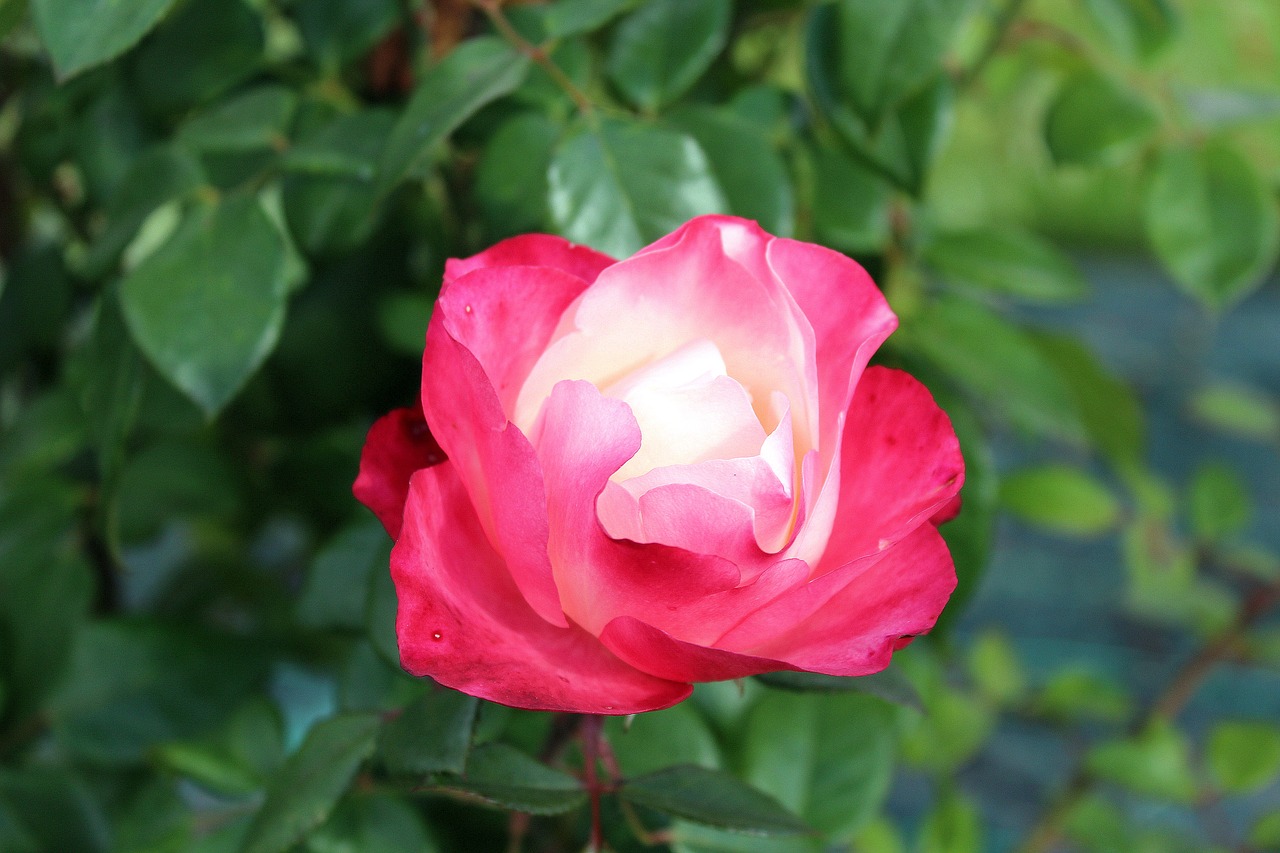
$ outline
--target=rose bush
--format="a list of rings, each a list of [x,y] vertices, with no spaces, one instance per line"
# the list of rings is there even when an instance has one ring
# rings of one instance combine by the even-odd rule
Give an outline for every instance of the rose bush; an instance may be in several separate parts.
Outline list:
[[[866,365],[898,322],[867,273],[848,257],[816,245],[770,236],[749,220],[712,215],[696,219],[622,262],[550,235],[513,237],[470,259],[450,261],[426,337],[421,403],[379,419],[369,433],[354,491],[395,537],[391,568],[399,600],[397,632],[404,668],[470,694],[522,708],[617,714],[658,709],[683,700],[694,683],[789,669],[858,676],[884,669],[895,649],[932,627],[956,583],[952,560],[936,526],[956,511],[964,466],[949,420],[918,381],[898,370]]]

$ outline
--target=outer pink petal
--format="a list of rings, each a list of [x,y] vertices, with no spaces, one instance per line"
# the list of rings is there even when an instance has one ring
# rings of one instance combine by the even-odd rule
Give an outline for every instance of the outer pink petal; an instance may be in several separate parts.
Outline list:
[[[621,658],[637,668],[663,678],[679,681],[701,682],[734,679],[762,673],[796,668],[781,661],[695,645],[675,639],[668,634],[633,617],[623,616],[609,622],[601,635],[601,641]]]
[[[751,655],[775,658],[800,669],[838,675],[865,675],[887,667],[894,649],[901,647],[903,638],[928,632],[933,626],[957,583],[953,563],[942,537],[932,525],[925,524],[869,565],[859,561],[815,580],[783,599],[793,607],[791,626],[776,637],[753,644],[741,633],[730,646]]]
[[[842,450],[839,499],[835,527],[818,569],[820,573],[887,547],[949,508],[964,481],[964,462],[950,421],[921,383],[902,371],[873,366],[864,373],[849,411]]]
[[[549,267],[568,273],[589,283],[604,269],[616,262],[613,258],[586,247],[574,244],[557,236],[541,234],[532,234],[514,237],[500,242],[483,252],[465,259],[450,259],[446,261],[444,280],[446,284],[459,277],[475,270],[488,267],[531,266]]]
[[[538,616],[525,602],[500,557],[489,544],[451,462],[416,473],[411,483],[403,533],[392,552],[391,568],[398,595],[397,632],[403,665],[408,671],[481,698],[527,709],[604,714],[636,713],[670,706],[689,696],[692,686],[646,675],[621,661],[590,635],[576,626],[554,627]]]
[[[428,327],[423,372],[423,410],[436,438],[450,458],[469,495],[485,532],[505,561],[518,588],[536,612],[553,625],[567,625],[547,553],[547,515],[541,468],[529,440],[507,420],[487,374],[475,356],[448,333],[446,312],[437,308]]]
[[[445,461],[446,457],[427,426],[419,405],[393,410],[376,421],[369,431],[361,456],[359,471],[353,487],[354,496],[373,511],[394,540],[399,537],[411,475],[416,471]]]

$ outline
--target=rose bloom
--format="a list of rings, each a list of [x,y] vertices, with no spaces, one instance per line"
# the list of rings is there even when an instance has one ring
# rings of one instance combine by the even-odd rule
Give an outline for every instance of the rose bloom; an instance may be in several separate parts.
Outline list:
[[[964,465],[951,424],[924,386],[904,372],[866,364],[898,322],[865,270],[844,255],[809,243],[773,237],[748,220],[707,215],[621,261],[550,235],[517,236],[466,260],[450,260],[426,336],[420,405],[386,414],[369,432],[354,490],[396,540],[390,567],[398,595],[397,636],[405,669],[474,696],[522,708],[604,714],[635,713],[670,706],[688,697],[694,683],[789,669],[856,677],[886,668],[893,651],[932,627],[956,583],[954,565],[936,526],[957,510]]]

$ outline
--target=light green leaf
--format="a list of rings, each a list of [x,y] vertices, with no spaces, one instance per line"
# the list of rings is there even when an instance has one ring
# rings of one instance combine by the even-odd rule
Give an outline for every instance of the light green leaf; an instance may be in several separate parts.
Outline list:
[[[282,85],[268,84],[251,89],[187,120],[178,130],[177,139],[192,150],[225,152],[283,148],[287,143],[286,131],[297,106],[297,97],[292,90]]]
[[[769,692],[750,710],[745,728],[744,778],[833,840],[850,838],[879,808],[887,794],[893,771],[895,709],[880,700],[857,694],[825,695]]]
[[[1073,263],[1048,242],[1029,232],[1005,228],[983,227],[962,231],[941,233],[933,237],[924,247],[924,259],[947,280],[997,294],[1052,304],[1078,301],[1089,295],[1089,285]]]
[[[1209,738],[1207,752],[1207,765],[1218,786],[1229,793],[1242,794],[1264,789],[1280,776],[1280,730],[1273,724],[1258,722],[1222,722],[1215,727]]]
[[[1113,46],[1132,58],[1151,59],[1170,43],[1179,26],[1177,11],[1169,0],[1084,0],[1084,5],[1099,29]]]
[[[1196,420],[1219,431],[1260,442],[1280,441],[1280,401],[1253,388],[1219,381],[1205,386],[1193,393],[1190,403],[1191,414]]]
[[[572,776],[547,766],[514,748],[502,743],[484,743],[472,749],[467,760],[465,775],[461,777],[445,777],[440,781],[441,790],[458,793],[504,809],[539,815],[558,814],[580,806],[587,798],[581,782]]]
[[[970,676],[979,691],[991,701],[1004,705],[1015,703],[1023,697],[1027,688],[1027,676],[1016,650],[1005,635],[993,629],[988,629],[974,639],[968,650],[967,661]]]
[[[606,69],[611,81],[638,107],[651,113],[677,99],[692,86],[725,47],[731,14],[730,0],[648,0],[617,25],[610,43]]]
[[[177,231],[162,247],[131,271],[121,285],[121,305],[135,341],[160,373],[213,417],[225,406],[275,347],[284,319],[289,280],[288,248],[281,234],[256,198],[237,196],[215,205],[190,208]]]
[[[1140,144],[1151,136],[1157,128],[1159,119],[1153,107],[1140,96],[1100,73],[1089,70],[1077,73],[1066,80],[1048,109],[1045,121],[1045,137],[1050,152],[1057,164],[1088,165],[1115,164],[1134,152]]]
[[[1188,494],[1189,515],[1193,535],[1207,543],[1215,543],[1240,533],[1248,524],[1252,515],[1252,506],[1247,488],[1240,475],[1226,465],[1215,463],[1205,463],[1197,469],[1190,484]]]
[[[1074,721],[1085,720],[1098,720],[1110,722],[1120,722],[1128,717],[1132,710],[1132,701],[1119,684],[1090,671],[1077,668],[1069,668],[1055,674],[1036,699],[1036,706],[1045,713],[1058,719]]]
[[[1280,848],[1280,809],[1268,813],[1259,818],[1253,827],[1249,835],[1249,843],[1256,848],[1263,849]]]
[[[778,236],[791,237],[794,231],[795,204],[789,176],[783,162],[761,129],[728,110],[703,107],[687,107],[674,110],[665,115],[667,122],[694,138],[707,155],[714,178],[724,192],[729,212],[758,222],[765,231]]]
[[[951,790],[942,796],[927,816],[922,827],[919,848],[922,853],[979,853],[983,849],[981,817],[976,806],[971,801]]]
[[[785,835],[808,832],[810,828],[771,797],[745,784],[730,774],[689,765],[671,767],[626,781],[618,790],[618,795],[629,802],[705,825],[760,835]]]
[[[1202,148],[1170,148],[1159,158],[1150,177],[1144,202],[1146,232],[1157,255],[1180,287],[1213,310],[1224,310],[1257,288],[1274,265],[1280,246],[1280,215],[1266,181],[1242,155],[1224,143],[1212,143]]]
[[[1134,738],[1105,742],[1093,748],[1086,759],[1089,771],[1100,777],[1141,793],[1182,803],[1190,803],[1195,799],[1197,789],[1189,761],[1189,747],[1183,735],[1169,723],[1158,720]]]
[[[37,29],[53,60],[59,79],[64,80],[84,70],[114,58],[130,48],[164,16],[176,0],[114,0],[110,3],[99,0],[30,0]]]
[[[187,776],[218,792],[231,795],[244,795],[259,789],[283,760],[284,750],[282,721],[278,711],[265,697],[255,697],[246,702],[218,731],[200,738],[174,741],[161,745],[155,754],[158,761],[173,772]]]
[[[1122,510],[1120,502],[1109,488],[1082,470],[1062,465],[1047,465],[1021,470],[1005,478],[1000,486],[1000,499],[1005,508],[1024,521],[1057,533],[1085,537],[1101,535],[1113,529],[1121,518]]]
[[[529,67],[529,60],[500,38],[484,36],[468,40],[454,50],[422,78],[388,138],[380,163],[377,185],[380,193],[386,193],[401,181],[420,170],[433,151],[459,126],[485,105],[515,90],[524,79]]]
[[[266,798],[246,833],[241,853],[282,853],[307,836],[310,831],[324,822],[350,783],[360,764],[372,753],[380,721],[377,714],[347,714],[329,718],[314,725],[301,745],[270,782]]]
[[[630,122],[606,121],[599,131],[584,131],[567,138],[554,155],[549,172],[551,213],[558,229],[567,238],[620,258],[627,256],[700,214],[722,212],[728,207],[721,189],[712,177],[711,168],[701,147],[689,136]]]
[[[477,699],[443,687],[433,687],[420,698],[406,706],[399,716],[384,725],[378,741],[378,752],[382,763],[392,774],[421,775],[440,772],[462,773],[466,766],[477,710]]]
[[[693,704],[687,702],[665,710],[638,715],[629,723],[619,716],[606,719],[606,734],[624,775],[636,776],[653,772],[674,764],[688,764],[713,769],[721,767],[720,751],[714,735]]]

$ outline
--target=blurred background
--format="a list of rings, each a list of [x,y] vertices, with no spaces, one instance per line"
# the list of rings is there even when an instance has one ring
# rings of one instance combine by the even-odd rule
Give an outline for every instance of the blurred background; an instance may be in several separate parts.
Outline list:
[[[386,534],[349,493],[365,432],[377,414],[415,399],[424,333],[446,258],[470,255],[511,234],[545,230],[623,257],[701,212],[730,212],[852,255],[871,270],[903,322],[878,359],[920,375],[952,416],[969,464],[964,513],[945,528],[961,584],[939,627],[872,682],[705,684],[685,705],[608,728],[627,775],[687,762],[725,771],[769,793],[819,832],[781,840],[732,835],[683,814],[642,811],[648,839],[611,804],[606,826],[614,849],[833,851],[1280,851],[1280,230],[1280,5],[1272,0],[491,0],[0,0],[0,851],[362,851],[581,850],[587,841],[579,799],[522,765],[503,765],[503,788],[457,777],[471,741],[535,755],[556,729],[551,716],[474,703],[440,710],[427,687],[398,671]],[[406,707],[463,734],[460,758],[413,758],[387,730]],[[423,790],[431,784],[541,817],[525,820]]]

